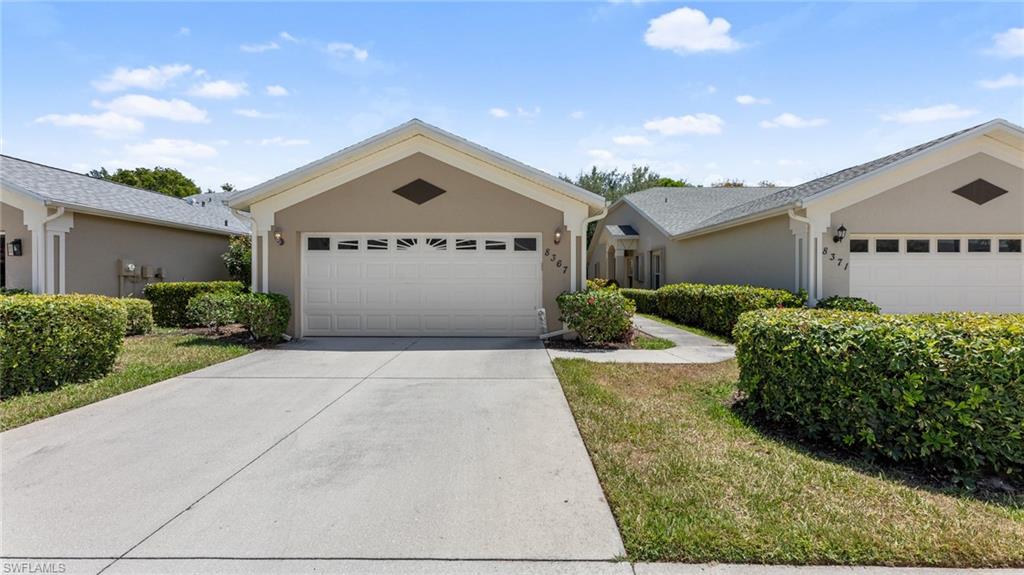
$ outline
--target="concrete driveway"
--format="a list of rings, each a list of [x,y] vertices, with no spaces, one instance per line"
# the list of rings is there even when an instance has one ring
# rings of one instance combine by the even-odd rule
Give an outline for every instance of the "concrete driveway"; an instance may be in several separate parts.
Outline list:
[[[2,464],[2,555],[6,558],[79,558],[76,566],[93,573],[119,559],[107,572],[199,570],[178,561],[215,560],[473,559],[606,561],[624,554],[621,539],[544,348],[532,339],[311,339],[255,353],[1,434]]]

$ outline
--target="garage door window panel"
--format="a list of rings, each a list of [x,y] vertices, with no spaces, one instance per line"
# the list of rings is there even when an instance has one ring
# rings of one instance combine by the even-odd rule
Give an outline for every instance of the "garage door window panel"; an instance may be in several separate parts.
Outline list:
[[[869,240],[865,239],[850,239],[850,253],[867,253],[869,246]]]
[[[310,251],[330,251],[330,237],[309,237],[307,240],[307,249]]]
[[[960,253],[960,239],[937,239],[937,252],[942,253]]]
[[[899,239],[877,239],[875,242],[875,253],[899,253]]]
[[[359,239],[342,239],[337,242],[337,249],[340,251],[359,251]]]
[[[500,240],[489,240],[485,240],[485,250],[490,251],[505,251],[507,248],[507,242]]]
[[[456,251],[477,251],[477,240],[475,239],[460,238],[456,240]]]
[[[372,251],[384,251],[388,250],[389,239],[383,238],[374,238],[367,240],[367,250]]]
[[[906,239],[906,249],[907,253],[915,254],[930,253],[930,239]]]
[[[999,247],[999,253],[1022,253],[1022,239],[1001,239],[998,241]]]
[[[536,251],[537,247],[537,238],[515,238],[514,243],[514,250],[518,252],[527,251],[529,252]]]
[[[969,253],[991,253],[991,239],[968,239],[967,241]]]

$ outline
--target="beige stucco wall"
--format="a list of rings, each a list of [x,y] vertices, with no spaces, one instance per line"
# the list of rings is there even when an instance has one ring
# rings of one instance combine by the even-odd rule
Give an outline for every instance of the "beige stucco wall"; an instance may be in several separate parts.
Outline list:
[[[293,305],[292,334],[300,308],[300,235],[304,232],[401,233],[541,233],[543,238],[541,250],[549,249],[568,266],[571,242],[566,237],[556,246],[552,238],[555,229],[564,222],[562,212],[422,154],[416,154],[277,212],[273,220],[285,236],[284,246],[269,242],[268,290],[288,296]],[[555,263],[545,260],[542,267],[542,301],[547,313],[549,331],[560,328],[556,296],[570,287],[570,275],[556,270]],[[446,193],[420,205],[398,196],[393,190],[420,178],[444,189]]]
[[[881,233],[904,234],[1001,234],[1024,234],[1024,170],[983,153],[979,153],[833,213],[831,220],[832,230],[845,225],[848,234],[874,234]],[[981,177],[1009,192],[980,206],[951,192],[956,189]],[[823,262],[823,291],[825,295],[849,295],[849,272],[827,261]],[[822,243],[845,261],[849,254],[849,242],[835,243],[827,236]]]
[[[591,267],[595,260],[601,262],[601,275],[606,274],[608,269],[606,252],[609,244],[603,225],[632,225],[640,236],[636,249],[646,258],[651,250],[664,249],[664,284],[686,282],[720,284],[747,284],[793,290],[795,286],[794,237],[789,227],[788,216],[783,215],[693,238],[681,240],[670,240],[664,234],[627,204],[622,203],[602,223],[590,261]],[[637,287],[649,287],[650,261],[645,258],[643,283]],[[625,278],[623,266],[618,264],[615,279],[621,283]]]
[[[22,255],[17,257],[6,257],[6,287],[30,290],[32,286],[32,240],[31,233],[24,224],[24,216],[23,211],[5,203],[0,203],[0,229],[4,232],[7,243],[18,238],[22,243]]]
[[[93,293],[112,296],[125,295],[140,296],[146,281],[126,282],[123,293],[119,293],[118,264],[119,259],[129,260],[140,266],[163,267],[166,281],[201,281],[229,279],[221,257],[227,248],[227,236],[131,222],[79,213],[74,213],[74,227],[67,233],[66,250],[66,292]]]

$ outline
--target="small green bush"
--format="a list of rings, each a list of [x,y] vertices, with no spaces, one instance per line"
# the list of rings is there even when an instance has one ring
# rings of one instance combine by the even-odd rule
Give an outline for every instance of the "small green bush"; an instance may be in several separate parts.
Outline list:
[[[628,288],[623,288],[618,291],[625,297],[633,301],[636,305],[636,310],[638,313],[651,314],[658,314],[658,299],[656,290]]]
[[[223,291],[215,291],[197,295],[190,299],[187,306],[187,313],[190,323],[203,326],[214,332],[219,332],[222,326],[236,322],[235,315],[235,299],[239,294]]]
[[[822,310],[765,310],[743,314],[735,330],[741,389],[747,396],[746,406],[751,413],[780,424],[806,438],[963,477],[991,473],[1019,479],[1024,471],[1024,316],[953,313],[933,315],[894,315]]]
[[[278,341],[285,332],[291,315],[291,304],[286,296],[275,293],[243,293],[233,297],[235,318],[240,323],[247,329],[254,339],[262,341]]]
[[[111,370],[122,345],[127,323],[125,307],[115,298],[91,295],[38,295],[34,296],[0,296],[0,398],[22,393],[49,390],[65,384],[81,383],[103,376]]]
[[[632,318],[636,308],[634,302],[620,294],[620,290],[602,289],[570,293],[563,293],[557,299],[561,314],[560,320],[577,333],[584,342],[598,344],[623,341],[628,340],[632,332]]]
[[[242,293],[245,288],[241,282],[233,281],[212,281],[210,282],[167,282],[148,284],[144,290],[144,295],[153,305],[153,316],[157,325],[167,327],[186,327],[193,325],[188,317],[187,306],[189,301],[198,294],[219,291],[231,293]]]
[[[871,313],[881,313],[880,307],[872,302],[866,299],[855,297],[835,296],[831,296],[818,301],[814,308],[819,309],[829,309],[845,311],[851,311]]]
[[[153,313],[153,306],[148,300],[136,298],[119,298],[117,301],[123,306],[126,312],[127,318],[126,330],[125,335],[143,335],[152,332],[154,326]]]
[[[228,243],[228,250],[221,256],[230,277],[235,280],[244,283],[249,283],[251,280],[251,261],[252,255],[250,235],[231,236]]]
[[[783,307],[787,308],[802,307],[806,299],[803,294],[797,294],[784,290],[742,285],[685,284],[669,284],[657,290],[658,300],[658,315],[671,319],[679,323],[699,327],[720,335],[731,337],[733,329],[741,314],[748,311]]]
[[[0,296],[5,295],[11,296],[12,295],[30,295],[32,292],[28,290],[20,288],[0,288]]]

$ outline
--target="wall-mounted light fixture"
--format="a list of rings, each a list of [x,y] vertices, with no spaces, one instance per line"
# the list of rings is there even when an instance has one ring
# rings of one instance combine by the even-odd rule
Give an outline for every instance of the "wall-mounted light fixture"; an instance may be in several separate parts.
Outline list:
[[[555,245],[559,244],[562,238],[563,233],[564,229],[564,226],[560,225],[555,229],[553,236],[553,241]]]
[[[847,234],[847,230],[844,225],[840,225],[838,229],[837,227],[836,233],[833,237],[834,243],[840,243],[846,238]]]
[[[7,243],[7,255],[14,257],[22,256],[23,252],[21,239],[14,239]]]
[[[273,225],[270,230],[277,245],[284,245],[285,242],[282,230],[279,226]]]

